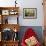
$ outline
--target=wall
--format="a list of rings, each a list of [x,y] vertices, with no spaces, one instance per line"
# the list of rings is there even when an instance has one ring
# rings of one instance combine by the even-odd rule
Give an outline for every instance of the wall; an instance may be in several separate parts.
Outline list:
[[[25,1],[22,0],[18,2],[20,2],[20,8],[21,6],[20,11],[20,20],[19,18],[20,22],[20,25],[25,26],[43,26],[43,11],[42,0],[23,0]],[[37,19],[23,19],[23,8],[37,8]]]
[[[44,22],[43,24],[43,9],[42,2],[44,1],[40,0],[20,0],[22,1],[18,0],[17,1],[18,4],[16,5],[20,7],[19,14],[20,15],[19,18],[19,24],[22,26],[43,26]],[[23,19],[23,8],[37,8],[37,19]],[[14,1],[16,0],[8,0],[10,1],[6,0],[0,0],[0,6],[4,7],[5,5],[5,7],[9,6],[7,7],[11,6],[15,6],[15,5]],[[12,18],[12,17],[11,16],[11,18]],[[10,19],[9,18],[9,20],[10,20]],[[13,20],[13,22],[14,22],[14,21]]]
[[[36,33],[38,38],[41,43],[43,43],[43,32],[41,31],[43,31],[41,26],[21,26],[20,28],[19,35],[20,43],[22,39],[24,35],[24,34],[27,30],[28,28],[32,28],[35,32]]]

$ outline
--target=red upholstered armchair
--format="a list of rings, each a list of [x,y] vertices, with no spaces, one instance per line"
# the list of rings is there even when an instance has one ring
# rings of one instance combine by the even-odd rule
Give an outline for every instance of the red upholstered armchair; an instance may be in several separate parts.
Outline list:
[[[39,42],[37,38],[37,36],[33,29],[32,28],[28,28],[25,33],[24,37],[22,39],[21,46],[41,46],[41,44]]]

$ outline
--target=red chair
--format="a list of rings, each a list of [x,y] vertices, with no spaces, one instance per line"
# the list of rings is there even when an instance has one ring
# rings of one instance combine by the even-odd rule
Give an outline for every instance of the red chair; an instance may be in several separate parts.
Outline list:
[[[25,42],[25,40],[33,36],[37,39],[37,35],[36,34],[32,28],[28,28],[25,33],[23,38],[22,39],[21,46],[27,46]],[[36,41],[38,41],[36,45],[34,46],[41,46],[41,45],[38,40]]]

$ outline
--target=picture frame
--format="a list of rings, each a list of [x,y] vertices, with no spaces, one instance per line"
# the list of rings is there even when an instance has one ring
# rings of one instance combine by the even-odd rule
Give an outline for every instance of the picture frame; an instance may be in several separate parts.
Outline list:
[[[9,15],[9,10],[2,10],[2,15]]]
[[[26,19],[36,19],[37,17],[37,8],[23,8],[23,18]]]

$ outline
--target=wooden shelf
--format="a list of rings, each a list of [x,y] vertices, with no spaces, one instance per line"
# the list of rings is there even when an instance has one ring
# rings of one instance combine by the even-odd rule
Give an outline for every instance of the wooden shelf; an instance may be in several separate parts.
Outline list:
[[[1,24],[2,24],[7,23],[8,25],[8,18],[5,19],[5,17],[13,16],[16,17],[17,15],[17,25],[18,23],[18,19],[19,11],[19,7],[0,7],[0,12],[1,20]],[[6,21],[7,21],[7,22],[6,23]],[[4,22],[5,23],[3,23],[3,22]]]
[[[0,7],[0,14],[3,15],[2,13],[2,11],[6,13],[7,12],[7,15],[18,15],[18,12],[19,12],[19,7]],[[4,15],[6,15],[5,13]],[[11,13],[11,12],[13,12]],[[10,13],[11,13],[11,14]],[[13,13],[13,14],[12,14]]]
[[[18,43],[20,42],[16,41],[6,41],[4,42],[5,41],[1,42],[1,44],[0,45],[5,46],[18,46]]]
[[[4,10],[7,9],[14,9],[18,10],[19,7],[0,7],[0,9]]]
[[[15,33],[15,30],[18,33],[19,30],[20,28],[19,24],[18,24],[19,7],[0,7],[0,20],[1,20],[1,24],[0,24],[0,32],[3,33],[4,28],[5,29],[8,28],[8,29],[12,29],[10,30],[11,31],[11,30],[14,31],[14,33]],[[18,43],[19,42],[17,38],[17,41],[16,41],[16,38],[14,42],[13,40],[15,36],[13,37],[13,39],[10,39],[9,41],[6,41],[4,39],[2,39],[3,37],[2,37],[2,34],[1,34],[1,41],[0,41],[0,46],[18,46]],[[16,17],[17,16],[16,20],[17,19],[17,24],[8,24],[8,20],[7,17],[12,16]],[[17,36],[16,37],[18,38]],[[6,19],[5,19],[6,18]],[[15,35],[15,34],[14,35]],[[16,34],[17,35],[17,34]],[[12,37],[11,38],[12,38]]]
[[[20,28],[21,27],[17,24],[0,24],[1,31],[6,28],[9,28],[13,30],[14,32],[14,29],[17,29],[18,32]]]

